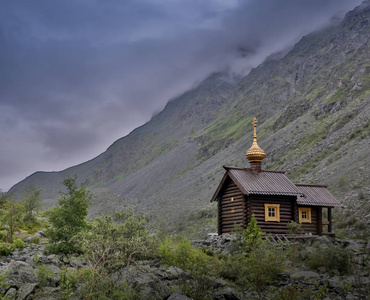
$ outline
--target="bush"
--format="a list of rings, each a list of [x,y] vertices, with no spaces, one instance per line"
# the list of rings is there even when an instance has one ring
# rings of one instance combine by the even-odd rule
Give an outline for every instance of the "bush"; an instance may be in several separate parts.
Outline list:
[[[253,214],[251,221],[243,232],[244,242],[244,252],[237,255],[230,256],[224,261],[226,261],[221,272],[221,275],[226,278],[234,281],[238,284],[244,287],[248,287],[258,293],[262,298],[262,294],[266,291],[266,287],[274,281],[283,270],[284,260],[284,255],[282,249],[280,249],[278,245],[270,243],[261,239],[264,233],[257,226],[257,222]]]
[[[1,242],[5,242],[7,237],[7,233],[6,230],[1,230],[0,233],[0,240]]]
[[[182,275],[179,280],[180,289],[187,295],[195,299],[204,299],[212,292],[214,284],[214,276],[218,274],[220,269],[220,262],[216,257],[210,256],[198,249],[192,247],[190,241],[183,237],[178,237],[175,239],[165,239],[160,246],[160,256],[163,263],[180,268],[188,273],[188,277],[186,274],[180,274]]]
[[[79,189],[76,184],[76,177],[64,179],[63,184],[67,187],[67,192],[63,193],[59,201],[60,206],[53,209],[48,213],[49,217],[49,220],[53,227],[47,230],[47,234],[49,241],[53,244],[48,247],[49,251],[53,253],[66,253],[81,252],[81,250],[71,239],[82,230],[87,227],[86,219],[88,207],[92,199],[92,195],[83,184]]]
[[[145,227],[146,220],[135,215],[129,212],[124,218],[120,218],[121,223],[118,224],[114,223],[112,217],[108,216],[99,217],[85,230],[79,233],[73,240],[82,250],[87,261],[91,268],[83,273],[75,274],[82,283],[82,285],[79,289],[80,296],[85,299],[132,299],[134,294],[128,285],[122,283],[122,273],[135,259],[145,259],[152,258],[154,253],[156,253],[156,242],[149,234]],[[73,273],[69,281],[72,282]]]
[[[135,293],[131,289],[127,283],[121,283],[118,285],[112,284],[113,277],[101,277],[100,280],[95,280],[92,269],[88,268],[82,268],[80,269],[63,269],[59,272],[60,278],[60,285],[63,297],[63,299],[69,299],[74,293],[74,298],[77,294],[79,299],[110,299],[131,300],[135,299]]]
[[[348,274],[350,271],[352,257],[352,253],[348,250],[336,245],[330,245],[325,248],[316,248],[314,252],[309,255],[306,262],[307,266],[314,270],[320,267],[324,267],[328,270],[336,270],[343,274]]]
[[[22,248],[24,247],[24,243],[23,240],[19,239],[15,239],[12,244],[15,248]]]
[[[54,277],[54,272],[52,271],[50,266],[46,266],[45,264],[42,264],[38,266],[35,272],[36,276],[39,278],[41,286],[46,286]]]
[[[291,221],[288,225],[290,235],[291,234],[302,234],[303,230],[302,232],[302,224],[294,222],[295,221]]]
[[[15,250],[13,245],[12,245],[8,243],[0,243],[0,255],[3,256],[7,256],[12,252]]]

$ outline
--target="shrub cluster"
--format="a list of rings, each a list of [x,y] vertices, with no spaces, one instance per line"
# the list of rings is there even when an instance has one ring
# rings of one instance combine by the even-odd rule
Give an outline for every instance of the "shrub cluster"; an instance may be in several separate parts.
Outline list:
[[[306,263],[311,269],[316,270],[322,266],[328,270],[336,270],[343,274],[348,274],[351,270],[351,266],[352,256],[350,251],[341,247],[337,245],[330,245],[324,248],[316,248],[314,252],[311,253],[307,259]]]

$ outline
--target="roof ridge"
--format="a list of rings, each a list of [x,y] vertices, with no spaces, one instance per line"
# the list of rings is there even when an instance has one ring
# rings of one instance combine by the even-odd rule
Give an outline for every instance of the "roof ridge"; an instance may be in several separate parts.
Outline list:
[[[227,170],[230,169],[242,170],[247,171],[253,171],[254,173],[253,169],[244,167],[228,166],[224,165],[223,168]],[[261,172],[276,173],[281,173],[285,174],[285,171],[281,170],[261,170]]]

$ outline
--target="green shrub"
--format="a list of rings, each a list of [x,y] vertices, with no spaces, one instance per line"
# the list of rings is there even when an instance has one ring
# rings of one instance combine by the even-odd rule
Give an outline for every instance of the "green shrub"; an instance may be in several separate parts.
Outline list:
[[[8,243],[0,243],[0,255],[3,256],[7,256],[12,252],[15,250],[13,245]]]
[[[295,221],[291,221],[288,225],[290,235],[291,234],[301,234],[303,232],[302,229],[302,224],[294,222]]]
[[[64,272],[66,291],[68,290],[68,285],[74,287],[76,281],[82,283],[78,289],[80,298],[97,299],[131,299],[135,296],[128,284],[122,284],[121,280],[123,271],[128,268],[131,263],[136,260],[153,258],[153,254],[157,252],[155,239],[151,237],[145,227],[145,219],[137,216],[132,213],[128,213],[125,217],[119,219],[120,223],[114,223],[112,216],[105,216],[97,218],[90,225],[88,229],[82,231],[71,240],[84,252],[84,256],[91,267],[89,270],[81,273],[75,273],[68,271]]]
[[[116,280],[112,277],[103,276],[98,280],[94,279],[93,269],[89,268],[83,268],[79,269],[63,269],[59,272],[60,278],[60,285],[64,299],[68,299],[74,296],[73,299],[77,294],[79,299],[110,299],[131,300],[135,299],[135,294],[127,283],[116,284]]]
[[[2,242],[6,242],[7,234],[6,230],[1,230],[0,233],[0,241]]]
[[[285,256],[282,250],[277,246],[266,241],[260,241],[257,245],[253,246],[246,255],[241,254],[229,256],[225,261],[226,261],[221,272],[221,276],[227,279],[234,281],[241,286],[257,292],[262,297],[263,292],[266,292],[267,288],[277,277],[283,270]]]
[[[36,236],[33,237],[31,242],[34,244],[40,244],[40,237]]]
[[[257,221],[254,215],[255,214],[252,214],[252,218],[247,227],[244,231],[243,234],[245,246],[247,252],[258,246],[262,241],[262,237],[265,233],[260,231],[262,230],[257,226]]]
[[[38,278],[39,278],[41,287],[42,286],[46,286],[54,277],[54,272],[52,271],[50,266],[46,266],[45,264],[40,264],[36,269],[35,273]]]
[[[325,248],[315,248],[314,252],[309,255],[306,262],[307,266],[314,270],[320,267],[324,267],[328,270],[336,270],[343,274],[349,274],[351,267],[351,262],[352,256],[350,251],[339,246],[335,245],[331,245]]]
[[[22,248],[24,247],[24,243],[23,240],[17,238],[17,239],[14,240],[12,244],[15,248]]]
[[[0,274],[0,289],[1,291],[5,291],[9,289],[10,287],[10,286],[7,280],[9,271],[4,272],[6,273]],[[8,299],[8,297],[4,297],[1,292],[0,295],[0,299]]]
[[[205,299],[208,295],[212,293],[214,285],[214,277],[219,273],[220,267],[220,261],[215,257],[209,256],[200,250],[192,247],[190,241],[183,237],[178,237],[175,239],[165,239],[160,246],[160,256],[162,262],[168,265],[175,266],[187,272],[189,277],[184,274],[180,277],[179,282],[180,289],[187,295],[195,299]],[[193,280],[189,280],[190,277]]]

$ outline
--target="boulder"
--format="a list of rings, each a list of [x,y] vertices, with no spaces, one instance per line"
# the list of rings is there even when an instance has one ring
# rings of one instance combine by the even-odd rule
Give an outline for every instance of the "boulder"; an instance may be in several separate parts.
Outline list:
[[[16,300],[21,300],[25,299],[32,293],[33,293],[37,285],[37,283],[27,283],[23,285],[22,285],[17,292]]]
[[[82,268],[88,265],[87,264],[87,263],[83,256],[71,256],[69,260],[71,262],[69,262],[72,267],[78,268]]]
[[[191,298],[190,298],[183,294],[184,293],[180,290],[175,290],[169,297],[167,300],[191,300]]]
[[[171,293],[170,288],[165,285],[162,281],[153,279],[148,276],[147,276],[145,281],[143,277],[140,278],[140,283],[135,286],[135,289],[138,291],[137,296],[138,299],[144,299],[159,300],[166,299]]]
[[[15,288],[11,288],[6,292],[5,297],[5,299],[13,300],[17,300],[16,299],[17,290]]]
[[[225,288],[216,292],[213,298],[215,300],[237,300],[241,299],[237,296],[237,293],[234,289],[230,288]]]
[[[7,281],[12,283],[19,288],[24,284],[27,283],[36,283],[38,282],[38,278],[35,274],[33,267],[27,263],[20,261],[11,261],[8,268],[9,272]]]
[[[291,274],[290,273],[290,277],[292,280],[303,281],[310,281],[320,279],[320,275],[314,272],[310,271],[298,271]]]

